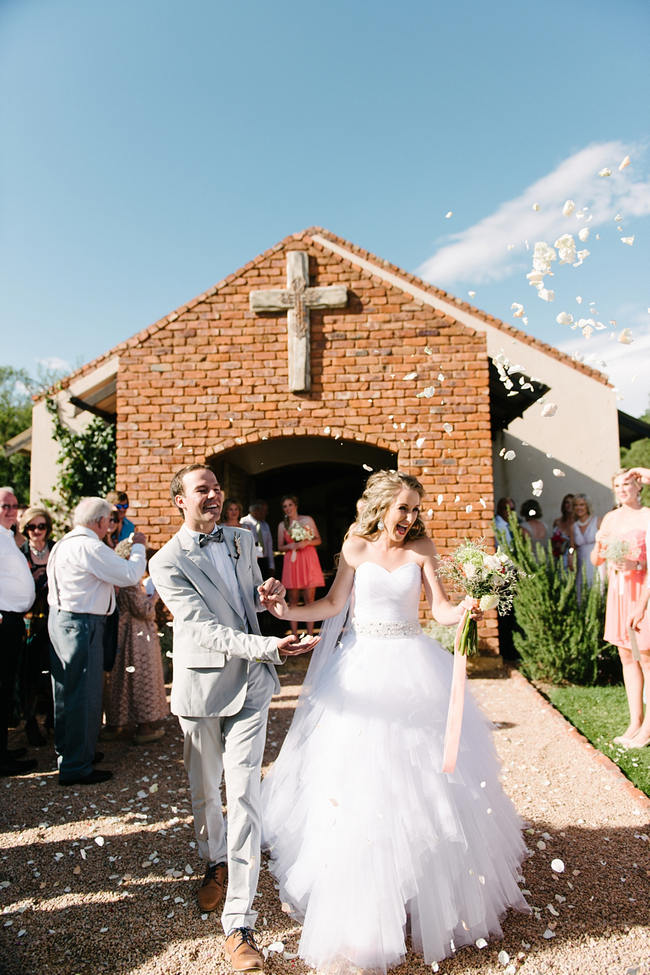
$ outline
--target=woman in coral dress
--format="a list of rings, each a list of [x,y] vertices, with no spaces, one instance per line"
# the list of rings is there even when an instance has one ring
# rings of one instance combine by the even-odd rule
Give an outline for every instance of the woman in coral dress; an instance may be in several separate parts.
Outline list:
[[[604,516],[590,560],[596,567],[607,561],[608,587],[604,639],[618,647],[631,720],[623,734],[613,740],[626,749],[650,745],[650,706],[646,706],[644,717],[644,688],[646,692],[646,705],[650,705],[650,620],[648,580],[648,553],[650,549],[650,508],[642,506],[640,498],[641,480],[633,471],[622,470],[615,476],[613,482],[618,507]]]
[[[302,925],[299,956],[322,973],[383,972],[405,960],[407,937],[432,965],[461,947],[501,933],[500,916],[510,907],[529,910],[518,884],[525,849],[518,815],[499,784],[499,768],[488,723],[467,692],[459,756],[454,773],[443,773],[443,746],[453,664],[452,656],[423,632],[418,618],[422,588],[437,620],[445,624],[457,623],[464,608],[450,603],[438,578],[436,550],[419,515],[423,488],[414,477],[394,471],[378,471],[369,479],[358,517],[344,542],[335,581],[326,597],[303,610],[311,620],[328,618],[303,686],[293,723],[276,762],[262,783],[263,835],[282,900]],[[269,608],[283,619],[298,615],[281,602]],[[353,610],[338,641],[352,593]]]
[[[318,530],[312,517],[298,514],[298,498],[293,495],[285,495],[282,499],[283,520],[278,527],[278,548],[284,553],[282,576],[281,580],[287,591],[289,605],[292,609],[297,606],[300,591],[306,606],[314,602],[316,588],[324,585],[324,579],[316,548],[322,542]],[[296,635],[298,626],[297,620],[291,620],[291,629]],[[310,635],[313,631],[314,621],[307,621],[307,631]]]

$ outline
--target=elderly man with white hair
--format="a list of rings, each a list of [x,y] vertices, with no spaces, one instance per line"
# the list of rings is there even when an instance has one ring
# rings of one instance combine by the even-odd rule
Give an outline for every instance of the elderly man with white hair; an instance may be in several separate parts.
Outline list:
[[[96,743],[101,723],[103,671],[103,638],[106,618],[116,607],[114,587],[134,585],[145,572],[145,536],[140,532],[134,532],[132,553],[128,560],[122,559],[102,541],[108,530],[111,505],[102,498],[90,497],[81,500],[74,511],[73,520],[74,528],[59,540],[52,550],[47,564],[49,615],[49,632],[53,648],[51,663],[54,703],[54,732],[60,785],[93,784],[112,778],[112,771],[93,769]]]

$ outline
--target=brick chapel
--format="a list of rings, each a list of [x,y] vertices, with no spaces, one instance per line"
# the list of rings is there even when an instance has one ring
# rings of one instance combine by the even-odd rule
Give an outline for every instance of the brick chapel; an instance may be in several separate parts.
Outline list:
[[[227,494],[247,503],[256,496],[267,499],[272,530],[281,519],[280,497],[287,492],[299,495],[301,511],[315,517],[324,542],[320,553],[324,568],[330,571],[370,469],[399,468],[417,476],[426,487],[425,509],[437,547],[448,551],[467,535],[489,535],[497,497],[511,494],[519,504],[532,495],[532,480],[544,482],[541,502],[548,525],[559,512],[561,496],[569,490],[588,492],[601,513],[611,507],[610,476],[619,464],[616,396],[604,376],[515,328],[319,227],[287,237],[205,292],[68,376],[58,397],[62,417],[73,426],[85,424],[95,412],[117,423],[117,486],[132,499],[131,518],[146,531],[153,546],[163,544],[178,527],[178,514],[169,503],[168,486],[173,473],[187,463],[204,461],[213,466]],[[48,415],[42,402],[34,404],[32,432],[32,501],[52,496],[57,457]],[[575,413],[599,416],[600,443],[595,451]],[[485,635],[493,645],[497,625],[489,622]]]

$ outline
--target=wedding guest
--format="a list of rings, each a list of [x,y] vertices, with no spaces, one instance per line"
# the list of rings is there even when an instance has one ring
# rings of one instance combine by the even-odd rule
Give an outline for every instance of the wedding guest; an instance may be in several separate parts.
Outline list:
[[[112,778],[112,771],[93,769],[96,742],[101,722],[104,650],[103,639],[106,619],[115,607],[114,586],[134,585],[141,577],[145,568],[145,535],[134,532],[132,554],[127,562],[102,542],[108,528],[111,505],[103,498],[89,497],[81,500],[75,509],[73,517],[74,528],[55,544],[48,561],[49,632],[52,644],[51,666],[54,702],[54,733],[60,785],[99,783]]]
[[[106,727],[101,734],[103,739],[116,737],[127,728],[135,728],[134,743],[140,745],[152,743],[164,737],[164,730],[159,724],[169,714],[164,681],[160,643],[156,618],[156,604],[159,598],[152,585],[150,595],[141,581],[121,587],[117,590],[118,621],[118,655],[113,669],[107,674],[104,701]],[[115,551],[120,557],[129,559],[134,545],[128,538],[119,543]]]
[[[573,501],[574,522],[572,526],[572,538],[576,556],[576,586],[578,599],[580,603],[584,575],[588,588],[593,584],[595,568],[591,560],[591,554],[595,546],[597,532],[602,520],[594,514],[591,501],[585,494],[575,494]]]
[[[284,517],[278,527],[278,549],[284,552],[282,576],[282,583],[287,590],[289,608],[294,609],[298,604],[299,594],[302,593],[303,602],[306,606],[314,601],[316,588],[324,585],[324,578],[316,550],[317,546],[321,544],[321,539],[313,517],[298,514],[298,498],[294,495],[285,495],[281,500]],[[297,635],[298,621],[291,619],[290,624],[293,633]],[[309,636],[313,633],[314,621],[309,620],[306,625]]]
[[[135,530],[135,524],[126,517],[126,513],[130,507],[128,495],[125,491],[111,491],[106,495],[106,499],[114,510],[116,511],[119,519],[119,529],[117,532],[117,541],[120,541],[131,536]]]
[[[33,747],[46,745],[46,739],[40,730],[37,718],[39,699],[45,700],[46,723],[51,727],[53,722],[53,706],[50,673],[50,658],[51,648],[48,630],[48,595],[47,564],[50,552],[54,544],[51,539],[52,519],[47,509],[37,506],[26,508],[19,523],[20,531],[27,539],[21,549],[28,563],[35,584],[35,602],[25,617],[26,629],[26,640],[20,673],[21,700],[27,740]]]
[[[121,528],[121,523],[119,514],[117,508],[113,506],[109,515],[108,526],[107,532],[103,540],[110,548],[115,549],[119,541],[119,535]]]
[[[509,497],[503,497],[498,500],[494,522],[496,531],[504,535],[508,544],[512,543],[512,535],[509,524],[510,513],[516,510],[516,506],[514,500]]]
[[[249,526],[242,526],[241,522],[243,511],[243,506],[237,499],[230,497],[224,500],[222,516],[219,524],[231,526],[232,527],[245,527],[247,531]]]
[[[12,716],[17,670],[25,638],[24,613],[31,608],[35,597],[34,582],[25,555],[18,549],[12,529],[15,525],[18,503],[11,486],[0,487],[0,717],[0,775],[21,775],[33,770],[37,763],[33,760],[20,760],[24,751],[13,752],[8,749],[8,731]]]
[[[520,513],[522,519],[521,530],[529,536],[531,540],[532,552],[535,558],[539,560],[541,554],[544,550],[548,534],[546,526],[542,520],[542,510],[540,505],[536,499],[530,499],[521,504]]]
[[[630,717],[628,727],[613,741],[625,748],[638,748],[650,744],[650,622],[648,574],[648,554],[650,550],[650,508],[640,505],[641,477],[624,469],[616,474],[613,481],[617,507],[605,515],[596,535],[596,540],[590,559],[595,567],[607,562],[608,586],[604,639],[618,648]],[[646,703],[644,716],[644,698]]]
[[[241,525],[249,528],[252,532],[255,539],[257,562],[264,580],[275,572],[275,564],[272,535],[270,527],[265,519],[268,511],[268,505],[266,501],[259,499],[250,502],[248,514],[241,519]]]
[[[573,506],[574,495],[570,492],[562,499],[560,516],[553,521],[553,530],[551,540],[554,558],[562,558],[565,569],[570,563],[570,550],[574,548],[573,525],[575,517]]]

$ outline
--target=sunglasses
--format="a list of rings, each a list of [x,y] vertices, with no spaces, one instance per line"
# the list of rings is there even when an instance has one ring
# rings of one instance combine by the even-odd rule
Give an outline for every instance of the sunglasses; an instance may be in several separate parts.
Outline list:
[[[45,523],[34,524],[34,525],[30,524],[25,527],[26,532],[43,531],[47,531],[47,524]]]
[[[113,515],[109,517],[109,522],[113,522],[117,523],[119,519],[117,518],[118,517]]]
[[[114,506],[119,510],[122,511],[126,511],[129,507],[129,503],[118,503]]]

